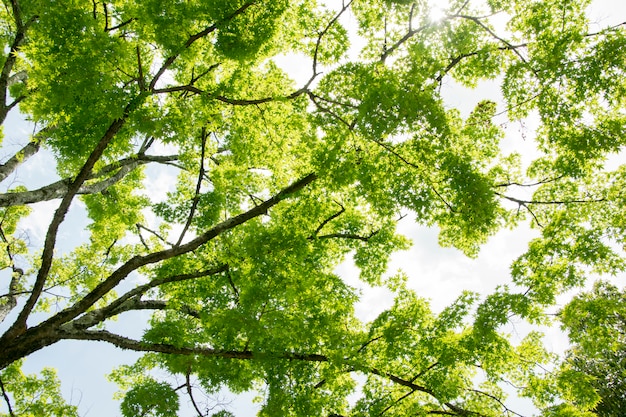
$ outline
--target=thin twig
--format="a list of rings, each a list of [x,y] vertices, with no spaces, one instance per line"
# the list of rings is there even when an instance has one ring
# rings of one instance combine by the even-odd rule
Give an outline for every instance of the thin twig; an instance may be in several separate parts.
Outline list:
[[[205,158],[206,148],[206,142],[208,135],[204,126],[201,131],[201,149],[199,169],[198,177],[196,185],[195,193],[192,201],[192,205],[186,222],[177,242],[174,246],[179,246],[188,230],[194,217],[200,198],[201,187],[205,172],[204,162]]]
[[[605,198],[594,199],[588,200],[581,200],[577,199],[569,200],[542,201],[532,200],[523,200],[512,197],[496,192],[493,193],[503,198],[521,205],[563,205],[585,203],[598,203],[607,201]]]
[[[16,417],[14,413],[12,408],[10,399],[3,383],[2,379],[0,377],[0,388],[2,392],[2,394],[7,405],[8,410],[11,417]]]
[[[169,242],[157,232],[138,223],[137,222],[136,226],[140,234],[141,230],[141,229],[145,230],[153,235],[163,242],[170,246],[174,246],[174,244]]]
[[[192,392],[192,388],[190,378],[190,371],[188,371],[185,376],[185,383],[187,390],[188,395],[194,408],[198,414],[198,417],[204,417],[195,400]]]
[[[193,43],[200,39],[205,37],[216,30],[222,24],[233,19],[244,12],[250,7],[256,3],[256,0],[252,0],[245,3],[240,7],[220,21],[189,37],[181,49],[182,50],[168,57],[159,69],[151,81],[148,87],[149,91],[153,91],[157,83],[161,77],[171,66],[179,56],[182,51],[189,48]]]
[[[312,68],[313,74],[311,78],[307,84],[307,88],[311,84],[314,78],[318,75],[317,70],[319,49],[322,38],[338,20],[341,16],[350,6],[354,0],[350,0],[346,3],[344,2],[341,9],[330,21],[323,30],[319,33],[314,53],[313,58]]]
[[[475,392],[482,395],[486,396],[492,399],[501,405],[507,414],[508,415],[512,413],[513,414],[519,417],[524,417],[524,416],[510,409],[504,404],[502,400],[491,394],[480,390],[475,389],[471,389],[471,391]]]
[[[340,206],[340,210],[330,216],[321,223],[314,232],[309,238],[310,239],[316,237],[323,227],[331,221],[338,217],[345,212],[345,210],[344,206],[339,203],[334,202]]]

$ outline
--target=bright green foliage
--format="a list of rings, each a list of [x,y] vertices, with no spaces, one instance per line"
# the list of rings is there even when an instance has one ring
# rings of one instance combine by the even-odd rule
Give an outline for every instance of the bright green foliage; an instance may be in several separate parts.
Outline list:
[[[585,382],[578,385],[579,389],[591,388],[597,392],[600,401],[594,409],[599,417],[609,417],[621,415],[626,403],[626,355],[626,324],[624,320],[626,316],[626,293],[611,284],[599,281],[594,286],[593,290],[575,297],[562,311],[559,317],[563,327],[568,333],[573,346],[568,352],[565,363],[561,371],[563,379],[569,379],[567,374],[574,374],[577,379]]]
[[[504,333],[512,318],[534,325],[550,323],[546,313],[563,293],[582,286],[589,274],[623,274],[626,236],[626,168],[604,169],[606,159],[624,150],[626,134],[626,32],[623,25],[601,28],[588,22],[585,0],[453,0],[445,4],[444,18],[433,22],[428,1],[385,0],[329,2],[333,7],[305,0],[93,0],[7,0],[0,12],[0,41],[4,47],[0,75],[0,122],[15,108],[37,128],[19,152],[4,143],[0,180],[8,182],[0,196],[1,321],[0,354],[5,404],[19,416],[43,401],[52,415],[76,413],[59,399],[57,382],[48,370],[37,380],[18,373],[19,360],[62,340],[100,341],[146,354],[136,364],[115,370],[110,378],[120,386],[122,415],[175,416],[186,395],[197,410],[193,391],[258,391],[261,416],[303,416],[512,415],[506,397],[511,385],[545,416],[586,416],[606,405],[609,397],[597,384],[597,373],[580,367],[579,354],[616,358],[624,349],[613,325],[587,324],[592,339],[576,338],[570,358],[558,366],[536,330],[519,339]],[[392,253],[411,248],[411,241],[396,230],[399,220],[408,216],[439,231],[439,243],[473,257],[497,231],[529,223],[538,233],[491,294],[473,294],[458,287],[459,299],[441,311],[433,311],[426,295],[415,292],[409,273],[387,274]],[[361,294],[336,272],[345,260],[352,260],[365,284],[390,288],[395,300],[371,322],[364,322],[354,313]],[[565,326],[574,330],[586,310],[606,319],[620,310],[618,292],[605,285],[589,305],[584,297],[576,299],[560,316]],[[41,189],[12,186],[17,170],[39,151],[55,157],[58,176]],[[503,102],[484,99],[476,88],[473,103],[456,108],[449,103],[446,86],[480,87],[484,80],[500,84]],[[508,126],[533,116],[540,127],[527,138],[537,145],[537,154],[527,167]],[[21,233],[34,203],[58,200],[40,242]],[[152,312],[140,339],[114,334],[109,322],[139,311]],[[71,207],[86,214],[86,227],[64,222]],[[63,251],[58,243],[67,234],[75,237]],[[214,416],[228,416],[228,410],[212,410]],[[296,57],[303,67],[283,63]]]
[[[3,369],[0,375],[0,382],[2,386],[2,393],[11,397],[12,401],[12,414],[0,412],[0,416],[5,417],[13,416],[30,417],[65,417],[78,416],[77,407],[66,403],[60,393],[60,382],[53,369],[46,368],[41,371],[39,376],[35,375],[26,375],[21,370],[22,361],[18,361]]]
[[[167,384],[158,382],[151,379],[147,379],[140,384],[133,387],[125,396],[121,404],[121,408],[122,414],[126,417],[140,416],[153,417],[165,417],[175,415],[179,408],[178,394]]]
[[[19,221],[29,215],[31,211],[29,207],[21,206],[16,207],[10,207],[0,210],[0,236],[2,244],[2,249],[0,252],[0,270],[15,267],[14,258],[15,256],[27,253],[27,244],[22,236],[17,235],[17,225]],[[20,189],[19,187],[16,191]]]

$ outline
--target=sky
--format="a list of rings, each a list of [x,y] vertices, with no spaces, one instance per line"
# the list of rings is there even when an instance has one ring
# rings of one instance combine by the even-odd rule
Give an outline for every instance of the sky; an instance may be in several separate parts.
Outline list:
[[[512,260],[524,252],[528,241],[538,232],[527,227],[501,231],[486,243],[476,259],[468,258],[456,249],[442,248],[437,243],[437,229],[418,225],[409,216],[398,223],[399,231],[413,240],[411,249],[394,254],[389,267],[390,274],[402,269],[409,277],[409,286],[425,297],[430,299],[433,310],[439,311],[458,297],[463,289],[485,294],[491,292],[496,286],[509,280],[509,266]],[[120,364],[133,362],[140,354],[122,351],[104,343],[61,342],[33,354],[26,360],[24,371],[39,372],[43,366],[57,368],[65,398],[78,407],[81,417],[120,416],[118,405],[111,397],[118,388],[103,377]],[[358,271],[349,258],[336,270],[348,283],[362,290],[362,297],[356,308],[357,315],[365,321],[371,320],[392,303],[392,295],[384,288],[372,288],[358,280]],[[459,107],[465,116],[480,101],[487,98],[501,102],[497,82],[483,82],[475,92],[464,89],[449,81],[444,84],[442,92],[449,107]],[[22,182],[31,188],[49,182],[54,161],[50,154],[40,153],[27,163],[11,185]],[[79,202],[71,208],[66,221],[61,229],[59,251],[66,251],[86,237],[84,211]],[[530,158],[534,152],[530,138],[536,121],[530,119],[523,125],[518,122],[509,124],[504,116],[495,122],[506,123],[507,132],[502,148],[524,148],[524,155]],[[605,26],[626,21],[626,0],[597,0],[590,7],[591,20]],[[33,242],[42,242],[49,221],[58,202],[37,203],[35,213],[22,226]],[[31,132],[33,128],[12,113],[6,124],[2,154],[13,153]],[[289,56],[280,58],[279,62],[301,86],[309,77],[310,64],[302,62],[300,57]],[[126,334],[139,335],[148,317],[148,313],[134,313],[124,317],[124,323],[113,324]],[[151,195],[164,194],[175,182],[166,171],[158,171],[148,178]],[[252,394],[234,397],[227,408],[238,416],[250,415],[255,406],[251,404]],[[547,348],[561,353],[567,346],[567,339],[556,329],[546,329]],[[527,330],[522,322],[509,328],[513,337],[522,337]],[[618,284],[625,285],[625,276],[613,278]],[[519,402],[520,412],[528,410],[529,404]],[[8,318],[0,327],[0,332],[4,330]],[[188,410],[180,416],[193,415]],[[564,303],[568,300],[564,296],[559,302]]]

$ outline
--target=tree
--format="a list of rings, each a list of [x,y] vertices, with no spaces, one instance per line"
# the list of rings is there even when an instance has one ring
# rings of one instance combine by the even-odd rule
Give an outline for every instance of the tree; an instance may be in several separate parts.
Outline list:
[[[595,284],[592,291],[578,295],[562,310],[560,318],[563,328],[568,331],[570,339],[574,344],[568,353],[567,359],[563,365],[563,372],[579,372],[592,378],[590,382],[601,398],[595,410],[598,416],[619,416],[626,403],[626,337],[626,294],[611,284],[599,281]]]
[[[587,415],[599,399],[593,390],[580,390],[538,366],[551,360],[536,331],[514,344],[501,330],[512,316],[540,324],[558,294],[580,285],[588,272],[615,273],[623,271],[624,220],[626,169],[606,170],[603,161],[624,146],[624,83],[626,35],[622,25],[591,30],[585,14],[586,1],[450,1],[442,20],[431,21],[426,2],[347,0],[333,10],[311,1],[261,0],[145,0],[79,1],[5,0],[1,20],[5,54],[0,75],[0,121],[17,108],[36,128],[30,140],[0,166],[0,178],[9,184],[0,197],[3,281],[0,318],[8,324],[0,340],[0,376],[6,405],[17,403],[23,391],[15,378],[20,359],[63,340],[101,341],[146,354],[135,365],[120,368],[112,376],[127,393],[121,407],[124,415],[172,415],[183,391],[193,399],[191,376],[208,392],[226,386],[234,392],[263,388],[263,415],[515,415],[505,401],[507,381],[533,400],[546,416]],[[410,245],[395,229],[398,219],[411,213],[420,224],[439,227],[441,245],[456,247],[472,257],[497,230],[529,222],[541,232],[511,268],[512,283],[483,298],[469,292],[438,314],[398,276],[385,276],[389,254]],[[500,81],[508,117],[513,121],[535,114],[541,122],[535,138],[540,155],[525,169],[518,153],[505,154],[499,145],[504,130],[492,121],[499,112],[497,103],[482,100],[467,118],[443,102],[440,86],[449,79],[472,88],[485,78]],[[351,253],[364,281],[393,289],[396,303],[370,323],[361,323],[353,313],[358,294],[333,271]],[[33,155],[43,152],[54,154],[59,179],[39,188],[12,187],[10,179]],[[79,200],[89,217],[88,238],[69,252],[54,251],[67,212]],[[32,248],[19,229],[35,203],[58,200],[41,247]],[[154,312],[141,341],[110,331],[110,320],[141,309]],[[280,54],[300,54],[310,61],[310,79],[297,86],[273,59]],[[166,167],[177,172],[176,186],[163,201],[145,193],[147,177]],[[177,387],[149,376],[150,369],[162,369],[188,382]],[[359,375],[367,379],[356,403],[347,402]],[[365,44],[355,59],[349,42]],[[507,20],[507,31],[496,30],[496,18]],[[74,412],[59,407],[56,416]]]

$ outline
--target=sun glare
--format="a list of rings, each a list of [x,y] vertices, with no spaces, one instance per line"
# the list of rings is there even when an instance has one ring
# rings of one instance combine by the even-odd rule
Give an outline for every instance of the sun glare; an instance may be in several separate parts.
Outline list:
[[[444,8],[440,5],[436,4],[436,2],[431,2],[430,9],[428,15],[430,22],[434,23],[438,23],[442,21],[445,17],[446,16],[446,12]]]

